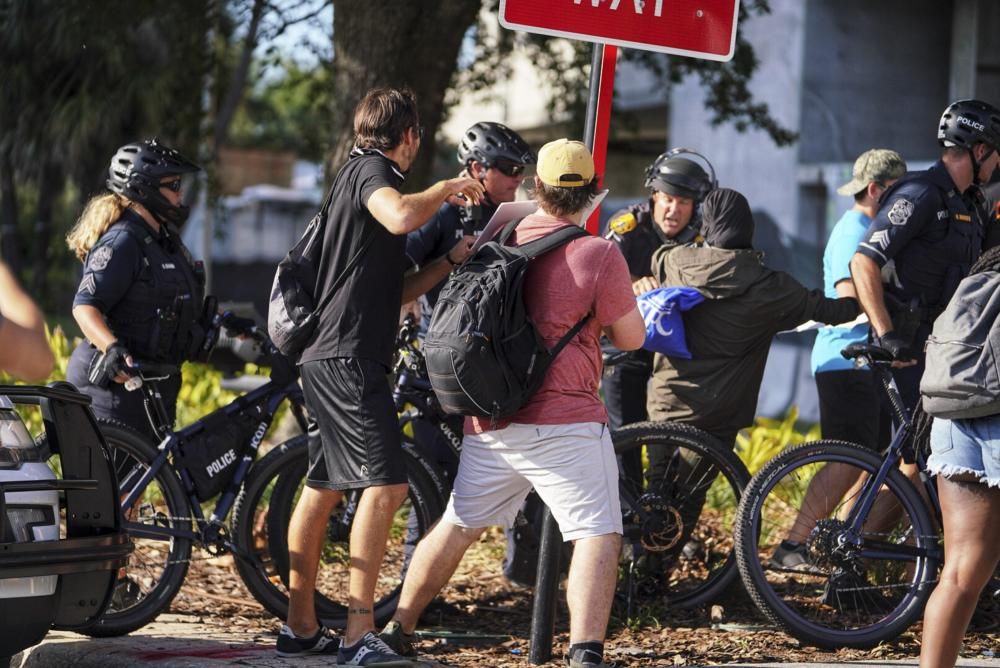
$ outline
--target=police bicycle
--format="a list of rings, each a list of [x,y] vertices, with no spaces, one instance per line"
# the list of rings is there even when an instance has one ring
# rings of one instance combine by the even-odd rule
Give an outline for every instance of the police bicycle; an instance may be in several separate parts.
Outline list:
[[[283,475],[304,476],[308,443],[304,432],[276,446],[260,459],[255,457],[281,405],[287,401],[301,432],[307,431],[308,421],[297,370],[251,322],[226,313],[215,317],[214,326],[256,340],[271,371],[268,381],[181,430],[174,431],[157,384],[179,371],[176,367],[138,361],[130,372],[144,399],[151,424],[162,439],[158,445],[119,422],[99,421],[109,448],[120,488],[123,524],[136,546],[120,576],[111,603],[99,622],[83,631],[92,636],[119,636],[144,626],[166,609],[182,586],[196,545],[211,557],[231,553],[248,589],[259,600],[270,600],[270,591],[257,576],[287,582],[287,544],[283,544],[284,570],[266,545],[266,526],[261,519],[276,500],[281,507],[287,533],[288,499],[271,499],[269,486]],[[347,541],[359,494],[351,492],[331,516],[319,568],[316,599],[317,612],[325,625],[340,627],[346,626],[347,582],[350,567]],[[422,469],[413,454],[405,453],[411,492],[402,512],[415,511],[422,535],[439,513],[436,492],[420,474]],[[266,607],[283,619],[287,612],[287,596],[280,604]],[[218,493],[214,507],[209,502]]]
[[[694,607],[717,597],[737,577],[733,537],[736,506],[750,477],[739,458],[710,435],[687,425],[651,422],[628,426],[612,435],[620,470],[625,471],[627,459],[647,460],[648,448],[661,448],[670,454],[662,470],[637,476],[620,475],[619,491],[622,505],[625,548],[620,566],[622,573],[620,595],[625,601],[629,618],[638,603],[656,601],[676,607]],[[406,319],[398,332],[393,370],[393,393],[403,432],[404,451],[414,456],[420,468],[410,481],[421,479],[436,491],[436,501],[424,504],[439,514],[452,490],[448,467],[441,464],[441,448],[427,448],[425,433],[415,430],[421,420],[439,433],[457,461],[461,444],[461,419],[445,414],[436,399],[427,376],[414,321]],[[241,569],[256,565],[257,573],[241,572],[264,607],[278,614],[288,586],[283,577],[274,577],[288,568],[281,550],[287,539],[287,515],[301,488],[305,474],[304,461],[295,469],[282,462],[287,457],[272,452],[265,459],[274,458],[254,483],[247,486],[247,504],[263,509],[255,498],[270,495],[267,515],[260,520],[267,538],[259,543],[272,556],[238,563]],[[422,532],[411,530],[407,533],[400,525],[393,533],[389,549],[405,566],[390,569],[390,577],[405,571],[406,556]],[[379,623],[390,619],[398,599],[398,590],[377,600],[374,613]]]
[[[890,372],[891,356],[880,348],[864,344],[852,344],[843,351],[845,357],[862,361],[872,369],[890,403],[897,430],[884,455],[855,444],[831,439],[802,444],[777,455],[754,476],[739,507],[736,538],[739,569],[746,589],[768,619],[799,640],[830,650],[842,647],[869,648],[899,635],[919,617],[937,579],[944,552],[939,541],[940,507],[933,478],[924,474],[927,453],[912,447],[913,425]],[[808,531],[805,562],[794,567],[783,566],[772,558],[780,542],[803,525]],[[897,468],[905,453],[912,453],[921,474],[921,491]],[[858,481],[844,493],[830,482],[838,466],[848,479]],[[811,486],[810,499],[820,499],[814,504],[805,503]]]

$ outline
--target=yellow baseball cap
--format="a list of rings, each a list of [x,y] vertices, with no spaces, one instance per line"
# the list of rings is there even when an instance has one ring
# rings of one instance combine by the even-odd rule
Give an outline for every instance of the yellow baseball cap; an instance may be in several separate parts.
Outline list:
[[[557,187],[580,187],[588,185],[595,177],[595,168],[591,153],[583,143],[562,138],[545,144],[539,151],[536,173],[541,181],[547,185]]]

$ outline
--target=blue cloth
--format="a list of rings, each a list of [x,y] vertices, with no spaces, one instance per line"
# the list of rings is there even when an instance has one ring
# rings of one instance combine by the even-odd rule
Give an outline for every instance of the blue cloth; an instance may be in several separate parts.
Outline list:
[[[823,259],[824,295],[829,298],[837,298],[835,285],[840,281],[851,278],[849,265],[852,257],[865,236],[871,222],[871,218],[860,212],[852,209],[844,213],[833,229],[825,249]],[[854,369],[853,362],[842,357],[841,352],[848,344],[865,341],[868,329],[868,324],[860,324],[850,329],[833,327],[822,327],[817,333],[811,356],[811,366],[813,374],[820,372]]]
[[[967,473],[974,474],[981,482],[993,487],[1000,487],[1000,415],[993,415],[980,418],[961,420],[934,419],[930,437],[931,454],[926,463],[928,472],[946,477]]]
[[[647,350],[685,359],[693,358],[686,343],[682,313],[703,302],[705,298],[697,289],[686,287],[659,287],[638,297],[638,306],[646,327],[646,338],[642,347]]]

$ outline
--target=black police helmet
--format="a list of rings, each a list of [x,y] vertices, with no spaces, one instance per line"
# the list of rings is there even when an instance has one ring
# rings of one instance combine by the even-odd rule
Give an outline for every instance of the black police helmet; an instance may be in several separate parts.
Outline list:
[[[688,153],[700,156],[700,154],[684,149],[673,149],[659,156],[646,171],[645,187],[679,197],[689,198],[698,203],[716,187],[714,175],[710,178],[703,168],[693,161],[686,158],[678,157],[679,154]]]
[[[492,167],[499,158],[522,164],[535,164],[536,156],[525,141],[516,133],[504,125],[494,122],[478,122],[466,130],[459,144],[457,154],[459,162],[467,167],[474,159],[487,167]]]
[[[165,146],[155,138],[121,146],[111,160],[106,186],[112,191],[144,206],[159,222],[179,225],[186,220],[190,212],[186,205],[173,206],[159,191],[162,178],[200,171],[200,167],[176,151]]]
[[[977,143],[984,143],[996,150],[1000,150],[1000,110],[990,104],[973,99],[955,101],[947,107],[941,117],[938,128],[938,142],[943,147],[955,146],[970,149]]]

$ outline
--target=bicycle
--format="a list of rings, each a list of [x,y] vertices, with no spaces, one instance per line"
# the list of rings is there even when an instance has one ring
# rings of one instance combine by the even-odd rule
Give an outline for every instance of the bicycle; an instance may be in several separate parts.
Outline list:
[[[869,648],[899,635],[919,617],[934,585],[944,553],[939,543],[940,509],[934,480],[923,473],[926,453],[918,450],[913,453],[921,474],[923,495],[897,467],[912,442],[911,418],[889,370],[891,358],[882,348],[854,343],[843,351],[845,357],[865,362],[873,370],[891,406],[897,431],[883,456],[853,443],[826,440],[802,444],[777,455],[754,476],[738,509],[736,542],[739,568],[746,590],[768,619],[797,639],[829,650],[842,647]],[[808,562],[797,568],[783,568],[769,560],[782,539],[804,527],[809,532],[805,543]],[[846,474],[857,481],[845,494],[830,489],[832,476]],[[814,491],[810,498],[821,500],[827,508],[803,507],[809,485]]]
[[[183,584],[195,544],[213,556],[231,553],[251,594],[272,604],[269,610],[283,619],[287,611],[287,598],[276,602],[250,573],[268,572],[270,577],[286,577],[260,549],[269,496],[260,490],[274,475],[276,462],[304,476],[307,457],[306,434],[294,436],[255,461],[258,450],[280,406],[287,401],[300,430],[307,431],[308,421],[296,367],[280,354],[263,331],[227,313],[216,317],[214,325],[257,340],[263,352],[263,358],[270,366],[270,376],[264,384],[181,430],[173,430],[157,384],[178,371],[177,367],[138,361],[132,371],[140,386],[152,427],[163,438],[157,446],[139,433],[119,423],[99,421],[110,450],[120,488],[123,525],[136,545],[109,607],[98,623],[83,631],[92,636],[119,636],[144,626],[166,609]],[[342,627],[346,624],[346,583],[349,561],[346,546],[358,494],[349,494],[332,516],[317,583],[317,609],[324,624]],[[225,454],[213,463],[216,471],[237,459],[207,517],[202,505],[209,497],[198,485],[191,468],[183,464],[185,453],[195,452],[210,439],[221,442]],[[423,478],[411,479],[411,495],[405,505],[416,508],[425,532],[439,509],[424,505],[435,498]],[[413,456],[407,456],[407,473],[421,474]],[[224,522],[232,510],[231,528]]]
[[[245,550],[247,558],[237,560],[236,567],[251,593],[269,612],[282,619],[287,615],[289,576],[288,531],[291,514],[304,487],[308,463],[308,451],[304,439],[300,442],[280,444],[261,459],[237,502],[233,528],[235,542]],[[442,514],[450,485],[447,474],[405,435],[402,442],[409,486],[409,497],[396,513],[376,587],[374,614],[377,625],[389,622],[398,602],[409,554],[419,540]],[[331,517],[327,530],[328,541],[323,549],[317,581],[317,612],[320,622],[331,628],[343,628],[346,624],[346,600],[349,582],[349,542],[351,523],[362,490],[351,490]],[[402,327],[397,337],[393,395],[398,412],[408,412],[403,425],[426,414],[441,420],[441,429],[452,436],[447,441],[458,450],[461,438],[448,430],[447,420],[434,401],[429,384],[406,370],[417,362],[404,353],[411,348],[415,350],[416,326],[410,319]]]
[[[623,558],[623,592],[630,617],[634,599],[640,596],[655,597],[678,607],[692,607],[714,598],[737,577],[732,536],[736,506],[750,476],[738,457],[708,434],[689,426],[665,423],[641,423],[612,434],[621,472],[625,470],[624,458],[642,456],[643,448],[662,447],[672,453],[667,466],[654,475],[619,477],[625,539],[628,547]],[[461,449],[461,417],[446,415],[437,401],[429,381],[417,337],[417,327],[411,318],[402,323],[396,339],[393,394],[403,433],[404,450],[413,454],[426,478],[438,492],[442,506],[450,494],[451,478],[426,443],[407,434],[407,427],[423,419],[442,435],[456,463]],[[271,510],[275,510],[277,498],[283,507],[300,492],[304,470],[287,472],[281,480],[260,485],[271,490]],[[380,623],[391,618],[399,590],[394,590],[373,612]],[[283,515],[277,513],[263,520],[279,546],[283,544]],[[392,572],[405,571],[406,554],[416,542],[412,533],[409,538],[401,536],[403,568]],[[710,501],[703,513],[691,500],[707,496]],[[683,552],[686,539],[692,538],[699,549]],[[280,596],[280,582],[270,581]],[[276,465],[269,469],[277,474],[283,469]],[[263,572],[254,577],[261,581],[266,579]],[[690,466],[688,462],[703,462],[702,466]]]

